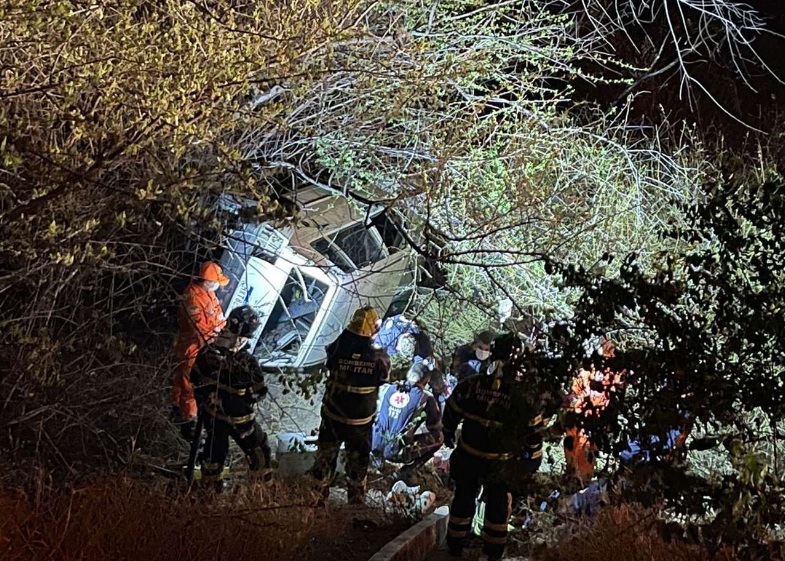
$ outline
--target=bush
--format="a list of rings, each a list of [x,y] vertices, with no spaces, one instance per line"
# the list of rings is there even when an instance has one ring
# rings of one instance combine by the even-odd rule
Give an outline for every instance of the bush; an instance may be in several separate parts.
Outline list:
[[[66,0],[35,2],[13,0],[2,5],[0,64],[9,71],[3,76],[3,102],[0,108],[0,368],[0,426],[12,428],[0,437],[3,457],[34,458],[50,468],[85,473],[75,465],[103,467],[126,462],[129,454],[161,423],[163,406],[172,364],[167,362],[177,283],[199,266],[195,244],[205,245],[201,233],[215,229],[209,198],[227,191],[257,200],[256,213],[267,218],[286,214],[267,178],[254,176],[237,148],[237,139],[244,128],[268,128],[277,109],[257,96],[291,72],[308,84],[310,79],[296,61],[314,47],[342,37],[351,25],[354,2],[314,5],[310,0],[276,3],[116,0],[86,6]]]

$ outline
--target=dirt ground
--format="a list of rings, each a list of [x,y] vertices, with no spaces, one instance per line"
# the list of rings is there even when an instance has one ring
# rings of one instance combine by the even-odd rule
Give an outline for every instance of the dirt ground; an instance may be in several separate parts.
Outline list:
[[[408,524],[396,524],[380,527],[367,520],[355,519],[351,525],[343,533],[314,535],[312,545],[313,556],[311,559],[322,561],[366,561],[386,544],[408,528]]]

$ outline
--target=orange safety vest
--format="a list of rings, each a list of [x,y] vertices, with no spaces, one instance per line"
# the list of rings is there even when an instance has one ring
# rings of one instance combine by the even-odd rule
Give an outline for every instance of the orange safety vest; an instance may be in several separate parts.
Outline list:
[[[602,371],[581,369],[573,382],[569,399],[569,408],[579,415],[592,416],[600,416],[609,405],[614,393],[622,391],[624,385],[623,376],[624,372],[617,373],[607,369]],[[566,431],[565,446],[565,454],[568,470],[574,471],[583,478],[590,478],[593,474],[597,451],[596,447],[582,428],[571,427]],[[603,391],[591,390],[592,381],[602,381]]]
[[[216,332],[223,328],[226,322],[221,305],[214,292],[206,289],[203,284],[194,281],[187,286],[183,294],[183,299],[178,311],[179,332],[175,346],[175,352],[180,359],[173,381],[172,401],[179,407],[183,420],[195,417],[197,408],[190,380],[190,373],[199,350],[215,336]]]

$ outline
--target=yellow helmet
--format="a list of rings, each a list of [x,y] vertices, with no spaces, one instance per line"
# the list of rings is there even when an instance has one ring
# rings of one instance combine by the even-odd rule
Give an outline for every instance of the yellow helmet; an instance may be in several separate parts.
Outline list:
[[[365,306],[355,311],[347,329],[355,334],[366,337],[372,337],[378,329],[380,321],[378,314],[374,308],[370,306]]]

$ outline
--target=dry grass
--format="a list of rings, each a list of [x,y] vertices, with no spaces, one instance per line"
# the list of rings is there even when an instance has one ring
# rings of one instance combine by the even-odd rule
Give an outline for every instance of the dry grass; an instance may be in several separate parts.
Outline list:
[[[384,517],[381,512],[359,507],[316,507],[312,490],[306,484],[277,481],[267,484],[241,486],[221,495],[184,491],[163,483],[149,483],[129,478],[113,477],[101,479],[63,494],[50,490],[28,493],[0,491],[0,557],[5,561],[73,560],[86,561],[120,560],[173,561],[185,559],[237,561],[267,559],[304,561],[308,559],[363,561],[402,530],[401,522]]]
[[[728,549],[712,552],[699,545],[676,539],[668,541],[663,538],[660,530],[661,526],[656,511],[633,505],[623,505],[604,509],[596,517],[579,524],[570,530],[569,534],[551,546],[539,557],[540,561],[718,561],[741,561],[742,558],[735,555]]]

